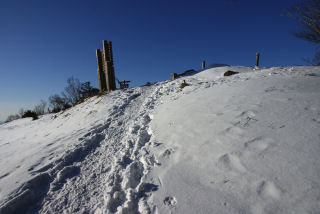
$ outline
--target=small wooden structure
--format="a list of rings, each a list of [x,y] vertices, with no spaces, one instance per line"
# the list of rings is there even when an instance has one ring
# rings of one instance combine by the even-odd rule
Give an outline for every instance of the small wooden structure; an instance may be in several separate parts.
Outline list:
[[[129,86],[129,84],[128,84],[130,81],[123,80],[125,81],[119,81],[118,79],[119,86],[120,84],[120,89],[128,88]]]

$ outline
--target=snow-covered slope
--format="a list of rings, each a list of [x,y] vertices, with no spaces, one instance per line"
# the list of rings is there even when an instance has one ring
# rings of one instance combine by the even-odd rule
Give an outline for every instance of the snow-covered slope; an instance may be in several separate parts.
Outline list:
[[[92,98],[62,113],[54,115],[47,115],[38,120],[23,119],[0,125],[0,213],[182,213],[317,213],[320,209],[320,158],[320,67],[282,67],[253,70],[251,68],[230,66],[208,69],[197,74],[172,81],[161,82],[149,87],[142,87],[116,91],[104,96]],[[238,75],[222,77],[226,70],[239,71]],[[190,85],[179,89],[183,79]]]

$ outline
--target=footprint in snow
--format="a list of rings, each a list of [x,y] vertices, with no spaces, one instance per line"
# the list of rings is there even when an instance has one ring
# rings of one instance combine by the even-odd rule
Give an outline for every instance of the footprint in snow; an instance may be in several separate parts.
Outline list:
[[[267,198],[280,199],[281,195],[281,191],[274,183],[267,181],[262,181],[258,186],[257,191],[258,195],[263,196],[261,197]]]
[[[71,165],[73,166],[67,166],[63,168],[63,169],[58,172],[54,180],[50,185],[52,190],[54,191],[60,189],[66,181],[66,180],[78,175],[79,173],[80,175],[80,168],[79,166],[75,166]]]
[[[136,161],[132,163],[126,168],[124,178],[122,182],[122,187],[125,189],[132,188],[136,188],[141,181],[142,176],[143,178],[144,172],[143,174],[144,168],[142,162]]]
[[[257,112],[255,111],[244,111],[240,113],[237,117],[237,118],[250,117],[255,117]]]
[[[170,148],[171,149],[167,149],[162,153],[162,157],[167,158],[169,158],[174,151],[174,149]]]
[[[308,110],[315,111],[318,109],[312,106],[307,106],[304,108],[307,112]]]
[[[164,199],[163,203],[167,206],[171,208],[175,207],[176,203],[177,205],[177,200],[174,198],[176,197],[168,196]]]
[[[225,154],[221,156],[220,156],[217,163],[218,167],[224,170],[228,170],[233,171],[235,170],[241,172],[245,172],[246,170],[246,169],[243,165],[238,157],[239,156],[237,156],[233,154]]]
[[[133,127],[130,127],[130,132],[133,134],[137,134],[139,129],[141,128],[140,125],[136,125],[138,124],[134,125]]]
[[[162,145],[163,143],[156,142],[152,142],[151,145],[154,147],[158,147]]]
[[[161,165],[157,159],[154,155],[150,155],[152,156],[147,156],[146,155],[145,160],[149,166],[160,166]]]
[[[153,192],[157,191],[159,187],[157,187],[159,186],[152,183],[142,183],[139,187],[138,193],[137,194],[139,198],[150,196],[152,192]]]
[[[255,152],[261,153],[269,148],[271,144],[272,140],[268,138],[264,138],[260,136],[244,143],[245,152],[252,152],[257,153]]]
[[[248,127],[252,124],[258,121],[255,117],[255,112],[251,111],[245,111],[241,113],[237,118],[240,118],[240,120],[234,124],[235,126],[242,127]]]
[[[143,123],[144,125],[148,124],[151,120],[151,117],[148,115],[144,115],[143,119]]]
[[[219,112],[214,115],[219,116],[221,116],[225,114],[221,112],[220,112]]]
[[[219,133],[222,135],[228,135],[226,134],[231,135],[229,134],[234,135],[242,135],[244,131],[243,129],[237,126],[233,126],[229,127]]]
[[[320,124],[320,118],[313,118],[313,121],[319,124]]]
[[[138,143],[141,147],[146,144],[150,140],[151,136],[148,132],[147,130],[142,130],[139,132],[139,136]]]
[[[49,147],[53,145],[55,143],[50,143],[45,146],[48,147]]]

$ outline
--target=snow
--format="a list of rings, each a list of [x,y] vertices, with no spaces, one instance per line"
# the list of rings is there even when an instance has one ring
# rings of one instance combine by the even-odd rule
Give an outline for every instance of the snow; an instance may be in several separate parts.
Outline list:
[[[208,69],[173,81],[160,82],[154,85],[115,91],[109,94],[92,98],[62,113],[46,115],[37,120],[23,119],[0,125],[0,213],[208,213],[317,213],[320,209],[320,161],[318,157],[320,152],[320,78],[319,67],[278,67],[257,69],[241,66],[223,66]],[[228,70],[236,71],[240,73],[227,77],[222,76]],[[180,90],[180,84],[185,80],[190,85]]]

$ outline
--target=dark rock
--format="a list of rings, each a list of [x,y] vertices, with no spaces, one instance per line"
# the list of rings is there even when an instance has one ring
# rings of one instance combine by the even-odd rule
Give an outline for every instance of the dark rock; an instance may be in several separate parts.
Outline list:
[[[230,76],[236,74],[240,73],[239,72],[231,71],[230,70],[226,72],[225,71],[224,76]]]

